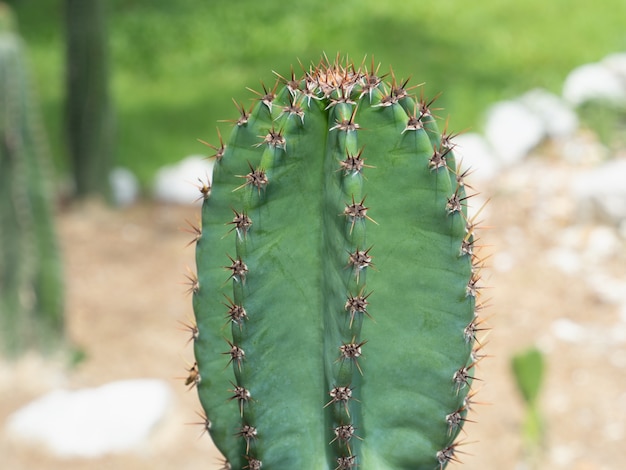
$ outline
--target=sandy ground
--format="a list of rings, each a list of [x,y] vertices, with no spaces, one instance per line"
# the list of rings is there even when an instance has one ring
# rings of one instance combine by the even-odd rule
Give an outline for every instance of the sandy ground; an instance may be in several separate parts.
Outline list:
[[[468,470],[525,469],[521,427],[525,411],[508,366],[512,354],[537,344],[546,353],[547,371],[540,402],[546,425],[544,448],[535,469],[604,470],[626,468],[626,453],[623,449],[626,429],[626,318],[619,318],[619,304],[596,284],[626,285],[624,242],[602,260],[584,258],[581,270],[568,274],[554,267],[554,251],[567,236],[580,244],[597,232],[597,223],[580,222],[575,205],[558,186],[573,170],[565,165],[532,161],[522,170],[508,172],[482,194],[492,200],[481,216],[491,228],[480,236],[491,266],[484,274],[490,307],[485,313],[492,328],[485,351],[490,356],[479,364],[479,401],[487,403],[471,416],[462,448],[464,464],[449,467]],[[40,448],[12,439],[0,432],[0,468],[5,469],[218,469],[218,456],[206,435],[200,437],[201,427],[186,425],[198,420],[194,412],[200,408],[194,391],[188,391],[178,376],[184,376],[186,362],[192,361],[192,350],[177,322],[192,317],[190,298],[186,295],[183,274],[193,263],[193,248],[184,248],[190,236],[181,230],[187,219],[196,220],[199,208],[145,204],[117,211],[93,203],[66,209],[57,217],[67,279],[67,321],[69,338],[86,352],[86,359],[74,368],[65,367],[60,359],[29,356],[14,364],[0,364],[0,426],[12,411],[55,387],[75,388],[101,385],[109,381],[128,378],[161,378],[169,382],[175,393],[174,407],[147,443],[135,451],[93,460],[56,458]],[[588,278],[592,273],[598,279],[592,287]]]

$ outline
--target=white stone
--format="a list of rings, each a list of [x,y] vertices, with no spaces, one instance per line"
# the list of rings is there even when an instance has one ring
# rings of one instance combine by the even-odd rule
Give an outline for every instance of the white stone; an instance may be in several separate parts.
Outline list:
[[[537,88],[527,92],[520,97],[520,101],[541,119],[546,133],[551,138],[564,138],[573,135],[579,127],[579,120],[577,115],[574,111],[571,106],[558,96],[544,89]]]
[[[582,261],[580,256],[577,251],[569,248],[559,247],[547,251],[546,256],[549,264],[557,268],[565,274],[573,276],[580,272],[582,265]]]
[[[575,343],[581,343],[585,340],[586,336],[584,327],[566,318],[561,318],[552,322],[551,327],[552,332],[555,337],[563,341]]]
[[[587,218],[603,220],[619,226],[626,218],[626,159],[616,159],[607,162],[593,170],[582,174],[575,178],[571,185],[571,192],[580,209],[580,213]]]
[[[468,181],[485,181],[493,179],[498,173],[500,169],[500,163],[494,155],[493,150],[489,145],[484,137],[476,133],[465,133],[457,136],[454,140],[455,147],[454,152],[458,164],[461,164],[463,171],[469,170]]]
[[[32,402],[9,416],[6,423],[7,432],[11,435],[46,447],[53,453],[61,457],[72,457],[95,458],[110,453],[115,453],[129,450],[143,443],[157,423],[163,418],[171,403],[172,395],[170,388],[164,381],[153,379],[136,379],[112,382],[96,388],[89,388],[72,391],[64,390],[53,391]]]
[[[593,228],[588,236],[584,254],[587,261],[586,264],[602,264],[620,253],[623,249],[623,245],[616,232],[612,227],[600,225]]]
[[[139,183],[136,177],[129,169],[121,167],[117,167],[112,169],[109,175],[109,181],[112,193],[113,202],[118,206],[122,206],[123,207],[131,205],[137,201],[140,191]]]
[[[622,52],[620,53],[614,53],[609,55],[602,59],[601,63],[619,77],[620,77],[623,82],[623,85],[626,86],[626,52]]]
[[[602,63],[590,63],[576,68],[569,73],[565,80],[563,88],[563,95],[564,99],[573,105],[577,106],[589,101],[606,101],[612,103],[622,103],[626,102],[626,89],[618,73],[611,68]]]
[[[191,204],[201,196],[199,189],[202,185],[212,178],[212,172],[214,161],[198,155],[187,157],[176,164],[163,167],[158,170],[153,187],[154,198],[162,202],[181,204]]]
[[[504,101],[495,104],[488,109],[485,127],[485,137],[503,164],[510,165],[518,163],[535,147],[546,137],[546,130],[541,119],[526,106],[518,101]]]

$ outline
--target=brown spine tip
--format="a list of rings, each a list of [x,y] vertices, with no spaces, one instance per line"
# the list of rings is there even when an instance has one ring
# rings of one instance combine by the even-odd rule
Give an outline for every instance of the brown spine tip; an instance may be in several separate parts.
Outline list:
[[[249,454],[250,443],[256,439],[258,434],[256,427],[248,425],[249,424],[244,424],[239,430],[236,435],[236,436],[244,438],[246,441],[246,454]]]
[[[229,351],[221,353],[230,356],[227,366],[233,363],[237,364],[239,370],[241,370],[241,365],[245,357],[245,351],[227,339],[226,340],[230,347]]]
[[[244,283],[248,270],[247,265],[242,261],[240,257],[234,259],[228,255],[227,255],[231,262],[231,266],[224,266],[224,268],[230,270],[231,274],[230,278],[234,279],[236,281]]]
[[[371,292],[363,296],[364,287],[357,296],[349,295],[344,308],[350,315],[350,328],[352,328],[354,318],[357,313],[366,315],[370,318],[372,318],[367,309],[368,304],[369,306],[368,298],[371,294]]]
[[[329,392],[331,399],[324,407],[325,408],[334,403],[339,403],[343,404],[346,415],[350,418],[348,403],[352,397],[353,389],[348,386],[334,386]]]
[[[331,444],[336,441],[338,441],[345,445],[348,451],[348,454],[352,454],[350,447],[350,441],[353,437],[358,439],[362,439],[355,434],[356,428],[351,424],[343,424],[345,425],[340,425],[334,428],[335,438],[328,444]]]
[[[257,188],[259,195],[262,189],[263,191],[269,182],[265,171],[260,168],[254,169],[248,161],[248,163],[251,171],[245,175],[235,175],[238,177],[246,179],[246,182],[233,190],[236,191],[244,187],[248,186],[252,186]]]
[[[244,406],[251,398],[251,392],[244,387],[236,385],[231,382],[234,388],[229,390],[233,396],[229,397],[229,401],[236,400],[238,401],[240,409],[240,416],[244,417],[243,416],[243,410]]]
[[[334,469],[337,470],[347,470],[358,467],[357,466],[357,457],[353,455],[349,455],[351,456],[345,456],[337,458],[337,462],[338,466]]]
[[[230,209],[234,212],[234,219],[226,225],[233,225],[233,227],[230,231],[236,230],[237,234],[240,238],[245,238],[248,231],[252,225],[252,221],[245,211],[243,211],[240,213],[234,209]]]
[[[358,358],[362,355],[362,347],[367,341],[365,340],[358,343],[355,343],[353,338],[353,342],[349,343],[344,343],[339,347],[340,351],[340,355],[339,360],[343,361],[348,360],[353,361],[362,376],[363,374],[362,370],[358,362]]]

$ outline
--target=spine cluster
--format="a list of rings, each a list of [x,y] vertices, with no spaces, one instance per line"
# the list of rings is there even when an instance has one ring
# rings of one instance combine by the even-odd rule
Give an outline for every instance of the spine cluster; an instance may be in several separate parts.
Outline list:
[[[467,216],[468,187],[454,157],[453,135],[437,130],[431,101],[413,95],[407,81],[379,76],[378,69],[325,59],[299,76],[280,77],[272,90],[264,86],[251,110],[237,104],[240,113],[230,142],[213,147],[216,166],[213,181],[202,182],[199,190],[204,201],[202,228],[191,225],[197,247],[198,276],[189,276],[197,322],[189,325],[197,357],[186,383],[197,386],[206,412],[203,423],[227,458],[224,468],[305,468],[295,456],[302,448],[293,442],[308,440],[312,455],[300,456],[312,468],[404,468],[411,457],[411,468],[442,468],[457,458],[455,439],[471,407],[473,372],[480,358],[478,336],[484,328],[479,312],[481,262],[475,248],[477,221]],[[415,433],[406,443],[402,428],[415,419]],[[438,411],[421,428],[424,415],[431,409]],[[292,328],[301,313],[302,329]],[[221,350],[217,354],[216,341],[221,337]],[[275,456],[283,448],[283,461]],[[222,327],[215,331],[218,316]]]

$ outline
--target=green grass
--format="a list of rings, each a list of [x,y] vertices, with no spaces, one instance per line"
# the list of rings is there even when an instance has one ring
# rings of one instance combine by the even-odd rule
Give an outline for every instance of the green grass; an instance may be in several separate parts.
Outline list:
[[[486,0],[471,3],[454,0],[423,2],[364,0],[325,1],[231,0],[111,0],[110,41],[114,75],[112,84],[117,108],[118,133],[117,162],[134,170],[146,186],[159,166],[207,149],[196,141],[197,137],[214,142],[216,121],[237,116],[231,97],[247,104],[253,96],[245,86],[260,88],[259,79],[270,85],[274,79],[272,70],[288,75],[290,64],[316,62],[323,50],[333,57],[338,50],[358,61],[367,54],[381,61],[385,70],[392,63],[398,77],[412,76],[415,83],[425,81],[427,95],[444,92],[439,102],[453,129],[480,128],[481,115],[489,104],[539,86],[558,93],[568,71],[583,63],[598,60],[609,53],[626,49],[626,1],[604,0],[601,5],[581,0]],[[63,52],[61,0],[14,0],[22,32],[28,43],[39,92],[59,169],[66,170],[62,140]]]

